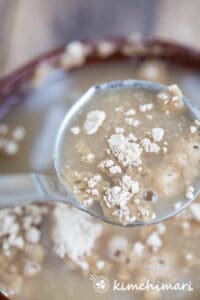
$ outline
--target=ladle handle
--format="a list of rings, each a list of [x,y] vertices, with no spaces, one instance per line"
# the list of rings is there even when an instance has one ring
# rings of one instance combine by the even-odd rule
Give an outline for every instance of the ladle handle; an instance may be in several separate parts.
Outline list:
[[[37,174],[14,174],[10,175],[0,175],[0,208],[5,208],[28,204],[36,202],[38,203],[51,202],[56,202],[60,201],[65,202],[70,202],[68,199],[59,193],[57,181],[50,177],[45,175]]]

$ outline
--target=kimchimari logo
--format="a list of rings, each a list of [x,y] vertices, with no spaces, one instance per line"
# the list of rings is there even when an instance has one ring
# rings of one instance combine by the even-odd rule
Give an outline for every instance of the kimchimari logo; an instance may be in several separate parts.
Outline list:
[[[93,286],[94,290],[98,293],[103,294],[108,292],[110,287],[110,280],[106,277],[101,275],[97,275],[94,273],[90,275],[89,279],[93,282]]]
[[[120,292],[136,290],[137,291],[153,290],[158,291],[164,291],[168,290],[175,291],[191,291],[195,290],[193,289],[191,281],[187,282],[181,282],[167,283],[163,283],[158,281],[153,283],[151,281],[147,280],[143,282],[139,283],[126,283],[128,282],[114,280],[113,287],[113,291],[120,291]]]
[[[157,291],[167,291],[165,290],[172,291],[194,291],[194,288],[192,287],[192,283],[191,281],[185,282],[163,283],[158,281],[153,283],[148,280],[145,281],[140,283],[134,283],[114,280],[111,287],[111,285],[110,280],[105,276],[101,275],[97,275],[94,273],[90,275],[89,279],[93,282],[93,286],[94,290],[98,293],[103,294],[108,292],[110,288],[115,292],[138,291],[152,290]]]

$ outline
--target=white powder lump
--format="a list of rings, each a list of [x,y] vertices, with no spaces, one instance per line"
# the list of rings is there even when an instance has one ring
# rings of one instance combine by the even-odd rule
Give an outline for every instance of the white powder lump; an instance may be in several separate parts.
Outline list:
[[[110,174],[117,174],[122,172],[121,167],[117,165],[115,165],[113,160],[112,160],[106,159],[108,160],[105,160],[99,163],[99,168],[103,170],[103,169],[107,168],[109,170]]]
[[[158,223],[156,226],[159,234],[161,234],[159,235],[165,234],[167,229],[165,224],[161,223]]]
[[[39,227],[43,221],[43,217],[49,210],[45,207],[34,205],[27,205],[27,206],[15,208],[16,209],[2,209],[0,212],[0,245],[4,254],[7,256],[9,256],[13,248],[19,249],[23,249],[26,244],[29,243],[35,244],[40,242],[41,234]]]
[[[194,187],[190,186],[187,186],[185,195],[187,199],[193,199],[194,197]]]
[[[139,106],[140,112],[146,112],[152,110],[154,108],[154,104],[152,103],[146,103],[148,104],[143,104]]]
[[[137,166],[141,164],[141,160],[140,158],[142,151],[140,145],[134,142],[130,141],[130,139],[122,134],[113,134],[108,140],[109,145],[112,153],[123,166],[130,166],[134,165]]]
[[[94,153],[89,153],[87,154],[82,156],[81,159],[83,162],[88,163],[94,163],[95,161],[95,157]]]
[[[88,153],[86,156],[86,158],[89,162],[94,160],[95,159],[95,155],[92,153]]]
[[[81,212],[75,208],[66,205],[60,204],[54,208],[53,213],[54,226],[53,226],[51,235],[55,250],[58,256],[62,258],[68,256],[72,261],[78,265],[83,269],[87,269],[88,265],[86,261],[87,256],[90,256],[97,240],[101,234],[102,230],[102,225],[92,221],[92,217],[85,213]]]
[[[159,142],[163,140],[165,131],[164,130],[163,128],[155,128],[151,129],[151,134],[154,141],[155,142]]]
[[[26,133],[26,131],[24,127],[22,126],[18,126],[13,129],[10,129],[8,125],[4,124],[0,124],[0,152],[9,156],[13,156],[17,154],[19,151],[20,147],[20,143],[24,140]]]
[[[99,163],[99,167],[102,169],[105,168],[109,168],[113,166],[114,165],[114,161],[109,159],[108,159],[106,160],[105,160]]]
[[[131,108],[133,109],[130,109],[127,111],[125,113],[126,116],[132,116],[136,114],[136,113],[135,109]]]
[[[71,131],[74,135],[78,135],[80,132],[80,127],[76,126],[77,127],[73,127],[70,129]]]
[[[174,106],[181,107],[184,105],[183,100],[183,95],[181,89],[175,84],[171,85],[168,88],[168,89],[172,96],[172,102],[176,105]]]
[[[104,111],[98,110],[94,110],[92,111],[88,112],[86,120],[84,124],[84,128],[87,134],[90,135],[96,133],[99,128],[103,123],[106,117],[106,115]]]
[[[105,262],[102,260],[100,260],[96,262],[96,265],[97,269],[102,270],[105,266]]]
[[[113,166],[109,168],[109,172],[112,174],[117,174],[122,172],[121,168],[119,167],[121,166],[116,166],[118,165],[114,166]]]
[[[167,79],[166,80],[167,76],[166,66],[162,63],[157,61],[151,60],[150,61],[146,61],[142,63],[137,72],[138,73],[138,77],[145,80],[149,80],[155,82],[160,82],[165,83]]]
[[[113,211],[112,216],[118,218],[122,224],[123,223],[125,225],[128,223],[126,222],[132,223],[136,221],[136,217],[135,215],[131,215],[131,211],[130,211],[129,207],[124,205],[123,207],[117,208]]]
[[[125,121],[128,125],[130,125],[134,127],[138,127],[140,123],[139,121],[131,117],[127,117],[126,116]]]
[[[124,128],[118,127],[115,128],[115,133],[123,133],[125,131]]]
[[[39,242],[41,237],[41,233],[39,229],[38,231],[38,229],[34,227],[30,227],[28,231],[26,232],[25,237],[27,241],[34,244]]]
[[[154,117],[150,114],[147,114],[146,117],[148,119],[151,121],[153,118]]]
[[[198,222],[200,223],[200,204],[198,203],[192,203],[189,207],[190,210],[194,219]]]
[[[197,127],[195,126],[190,126],[190,132],[193,133],[197,132]]]
[[[134,181],[130,176],[126,175],[125,174],[122,178],[121,182],[120,180],[120,185],[122,188],[122,190],[126,190],[130,192],[132,194],[136,194],[138,193],[140,189],[139,190],[139,185],[138,181]]]
[[[104,200],[107,207],[112,208],[116,206],[121,206],[119,207],[124,208],[126,207],[128,202],[135,193],[136,195],[139,191],[139,185],[138,181],[134,181],[130,176],[126,175],[124,175],[119,182],[119,186],[109,187],[104,189],[104,193],[103,200]]]
[[[16,141],[18,142],[23,140],[25,138],[26,132],[25,128],[21,126],[14,128],[12,132],[12,138]]]
[[[28,205],[7,209],[2,209],[0,212],[0,258],[1,263],[0,278],[0,284],[2,288],[6,290],[9,296],[19,295],[23,289],[28,278],[37,275],[42,269],[46,254],[46,250],[40,241],[41,237],[41,228],[44,214],[48,213],[48,208],[44,206]]]
[[[196,120],[195,121],[195,125],[199,128],[200,128],[200,121]]]
[[[155,143],[150,141],[150,139],[146,138],[145,138],[141,140],[141,146],[143,150],[147,153],[158,153],[160,152],[160,148],[159,145],[158,145]]]
[[[90,189],[86,189],[86,191],[89,195],[98,197],[99,196],[99,192],[97,188],[92,188],[94,189],[88,188]]]
[[[124,108],[123,106],[119,106],[115,108],[115,112],[123,112]]]
[[[11,210],[4,209],[0,211],[0,235],[2,246],[2,250],[5,255],[9,255],[12,247],[19,248],[17,249],[22,249],[24,246],[24,241],[22,236],[20,236],[20,227],[17,221],[17,219],[15,215],[13,215]]]
[[[94,199],[93,198],[89,198],[85,200],[83,200],[83,205],[87,207],[87,206],[91,206],[94,202]]]
[[[153,232],[153,234],[152,232],[148,238],[147,237],[146,243],[149,247],[150,246],[153,252],[157,252],[161,247],[162,245],[162,241],[159,236],[157,232]]]
[[[92,177],[88,180],[87,184],[88,182],[88,187],[92,189],[93,188],[97,185],[97,182],[98,184],[101,180],[101,176],[99,175],[97,175]]]
[[[137,256],[141,256],[143,254],[144,250],[144,244],[138,241],[134,243],[133,249],[133,253]]]
[[[66,68],[76,67],[83,65],[85,61],[87,56],[89,55],[91,50],[89,46],[82,43],[78,41],[74,41],[67,45],[67,46],[65,51],[61,57],[61,65]]]
[[[10,156],[16,155],[18,153],[19,149],[19,147],[17,143],[13,141],[9,140],[11,141],[7,141],[4,146],[5,153]]]
[[[97,51],[98,55],[102,58],[106,58],[114,54],[116,50],[116,48],[115,44],[110,41],[107,41],[105,40],[98,43],[97,47]]]
[[[183,95],[181,89],[175,84],[168,86],[166,90],[163,91],[158,94],[158,100],[164,101],[163,102],[164,104],[168,104],[172,103],[176,108],[182,108],[184,105],[183,99]]]
[[[181,208],[183,204],[182,201],[178,201],[180,202],[177,202],[173,205],[176,210],[177,208],[177,210]]]

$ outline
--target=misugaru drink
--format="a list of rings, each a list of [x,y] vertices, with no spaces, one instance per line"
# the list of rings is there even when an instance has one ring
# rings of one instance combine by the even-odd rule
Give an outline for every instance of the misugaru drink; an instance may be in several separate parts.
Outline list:
[[[150,290],[124,292],[112,291],[113,280],[142,284],[149,280],[153,283],[172,283],[191,282],[194,291],[173,291],[173,299],[199,300],[200,246],[200,197],[186,209],[166,222],[145,227],[125,228],[110,225],[102,222],[68,205],[59,204],[52,207],[45,205],[29,205],[19,208],[0,210],[0,288],[6,291],[12,300],[54,300],[105,299],[112,300],[118,298],[139,300],[172,299],[172,292],[165,290]],[[119,181],[123,175],[128,176],[138,183],[140,191],[132,196],[141,200],[132,202],[134,207],[146,207],[155,201],[165,203],[172,194],[177,194],[191,196],[194,176],[199,163],[193,164],[199,155],[198,144],[198,125],[193,122],[183,107],[177,107],[172,103],[161,104],[155,97],[132,102],[131,98],[123,97],[123,101],[116,100],[106,105],[90,107],[83,114],[81,119],[75,120],[68,137],[68,157],[74,158],[68,161],[69,168],[64,170],[71,175],[71,183],[75,182],[73,175],[75,170],[82,174],[83,192],[75,195],[81,202],[92,197],[86,195],[85,187],[89,183],[83,181],[85,170],[89,178],[101,175],[101,179],[108,182],[107,189],[114,185],[119,186]],[[24,101],[14,107],[1,122],[0,133],[0,173],[45,172],[51,175],[55,174],[52,161],[52,151],[57,129],[68,108],[92,85],[115,80],[131,78],[148,80],[170,85],[177,83],[190,98],[199,106],[199,72],[182,67],[173,63],[147,59],[146,61],[117,61],[91,65],[71,73],[52,71],[52,65],[47,63],[40,65],[27,87],[28,93],[24,97]],[[124,141],[131,132],[138,139],[128,142],[139,144],[144,138],[157,145],[158,153],[142,151],[140,157],[142,166],[131,166],[132,171],[114,156],[114,152],[109,154],[104,150],[109,148],[114,136],[119,135]],[[105,118],[95,133],[91,134],[88,127],[86,133],[84,123],[96,110],[105,112]],[[110,280],[110,288],[101,296],[93,287],[102,276]],[[158,177],[149,175],[149,182],[141,176],[148,169],[156,171]],[[74,42],[67,48],[81,50],[81,43]],[[104,202],[105,210],[113,219],[112,210]],[[101,147],[94,143],[100,135],[102,142]],[[99,189],[99,184],[91,180],[90,187],[96,184],[93,188]],[[113,47],[104,44],[104,55],[106,49],[113,51]],[[100,168],[99,164],[109,158],[114,163],[103,163]],[[77,63],[77,55],[82,51],[76,51],[75,56],[71,56]],[[171,157],[175,157],[176,163],[168,163]],[[164,125],[158,112],[167,120]],[[133,126],[135,120],[141,122],[137,127]],[[181,122],[183,130],[176,126]],[[69,55],[66,60],[69,66]],[[135,114],[129,109],[135,109]],[[107,127],[107,138],[105,131]]]
[[[185,198],[194,199],[194,189],[193,185],[200,176],[199,166],[200,154],[200,124],[197,120],[193,120],[187,108],[184,104],[182,92],[174,83],[161,92],[142,89],[121,88],[102,91],[93,96],[92,101],[86,103],[79,114],[75,116],[69,133],[65,136],[66,142],[65,164],[63,171],[64,180],[79,200],[86,206],[90,206],[96,201],[100,203],[106,216],[113,220],[126,224],[136,221],[151,220],[157,216],[152,206],[158,202],[165,203],[176,200],[173,204],[175,209],[181,207],[181,201]]]

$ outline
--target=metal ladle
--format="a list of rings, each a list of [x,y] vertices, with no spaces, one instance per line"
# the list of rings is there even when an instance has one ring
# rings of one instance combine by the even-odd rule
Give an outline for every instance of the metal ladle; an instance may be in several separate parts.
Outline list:
[[[6,208],[33,203],[52,203],[61,202],[70,204],[83,211],[108,223],[124,226],[123,224],[114,222],[105,216],[99,203],[95,202],[91,207],[85,207],[78,201],[73,193],[66,184],[61,176],[64,162],[63,158],[64,150],[64,144],[66,144],[66,140],[65,136],[70,128],[71,122],[74,117],[81,109],[83,110],[85,104],[93,100],[95,95],[107,91],[105,92],[119,91],[123,89],[134,90],[146,90],[160,92],[167,88],[166,86],[146,81],[134,80],[124,80],[122,81],[116,81],[94,86],[89,89],[74,105],[68,112],[59,129],[57,135],[55,142],[54,155],[54,160],[57,177],[52,177],[42,174],[26,174],[4,175],[0,175],[0,208]],[[200,184],[196,184],[194,191],[194,199],[183,198],[181,202],[181,206],[175,209],[175,200],[163,202],[158,201],[155,203],[153,208],[156,213],[156,218],[149,221],[134,221],[136,222],[126,224],[125,226],[134,226],[154,224],[165,220],[179,212],[187,206],[197,197],[200,192]],[[184,103],[194,120],[200,121],[200,111],[185,97],[183,98]]]

